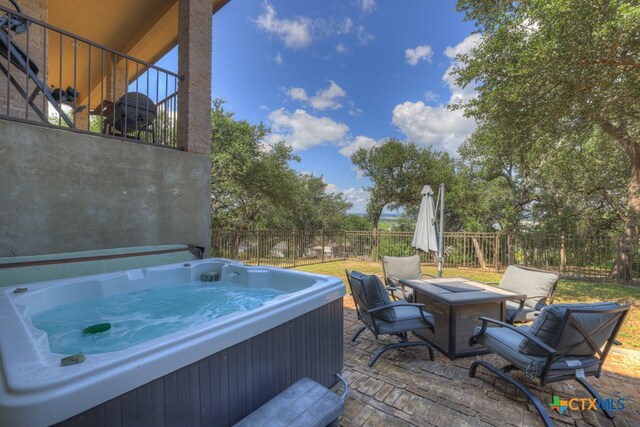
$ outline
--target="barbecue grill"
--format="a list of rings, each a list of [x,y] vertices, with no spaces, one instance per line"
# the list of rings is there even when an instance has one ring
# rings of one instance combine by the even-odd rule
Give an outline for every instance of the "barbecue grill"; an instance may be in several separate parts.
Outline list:
[[[157,115],[157,108],[154,102],[150,98],[143,94],[136,92],[129,92],[123,96],[114,104],[107,105],[102,114],[105,118],[105,123],[113,129],[121,134],[125,134],[130,131],[149,131]]]

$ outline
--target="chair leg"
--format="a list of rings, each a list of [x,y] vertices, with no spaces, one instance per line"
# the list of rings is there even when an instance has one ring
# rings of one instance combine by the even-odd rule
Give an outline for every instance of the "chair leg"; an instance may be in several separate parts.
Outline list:
[[[428,343],[424,342],[417,342],[413,341],[411,342],[404,342],[394,343],[386,345],[378,350],[374,356],[370,360],[368,366],[372,367],[380,356],[387,351],[398,348],[407,347],[425,346],[429,348],[430,357],[433,361],[433,351]]]
[[[366,326],[362,325],[354,334],[351,339],[351,342],[354,342],[358,337],[366,328]]]
[[[604,401],[601,395],[595,389],[586,379],[582,378],[575,378],[591,395],[592,397],[596,399],[600,402]],[[601,408],[605,414],[609,419],[613,419],[615,417],[613,413],[605,408]]]
[[[525,394],[525,395],[534,406],[541,417],[543,422],[546,427],[550,427],[554,425],[551,419],[547,413],[543,405],[528,388],[514,378],[509,376],[502,370],[484,361],[478,360],[473,362],[468,373],[471,378],[475,377],[478,365],[482,366],[501,379],[513,385]]]
[[[432,349],[431,345],[427,345],[428,348],[430,361],[435,361],[435,356],[433,348]],[[416,336],[416,337],[424,342],[426,342],[426,340],[420,335],[415,332],[413,332],[414,336]]]

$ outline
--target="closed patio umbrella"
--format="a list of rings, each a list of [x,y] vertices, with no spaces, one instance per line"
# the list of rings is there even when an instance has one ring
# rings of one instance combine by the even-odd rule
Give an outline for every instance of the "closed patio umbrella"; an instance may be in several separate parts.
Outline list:
[[[416,227],[413,238],[412,247],[427,252],[431,251],[438,252],[438,244],[436,224],[436,215],[432,189],[429,185],[425,185],[422,190],[422,198],[417,219]]]
[[[442,253],[442,242],[444,203],[444,183],[439,188],[438,203],[441,211],[440,224],[440,230],[438,230],[438,224],[435,203],[434,205],[433,191],[429,185],[425,185],[422,190],[422,198],[412,243],[412,247],[427,252],[431,251],[437,252],[438,266],[438,278],[442,275],[443,258]]]

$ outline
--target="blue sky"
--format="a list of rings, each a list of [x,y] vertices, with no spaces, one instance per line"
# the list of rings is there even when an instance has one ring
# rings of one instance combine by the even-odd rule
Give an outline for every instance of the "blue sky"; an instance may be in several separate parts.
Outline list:
[[[337,0],[315,1],[281,0],[232,0],[213,17],[212,96],[226,100],[226,109],[235,113],[235,117],[254,123],[262,122],[273,130],[266,143],[284,140],[303,161],[291,165],[297,170],[323,176],[328,185],[328,191],[341,191],[354,205],[352,212],[364,212],[368,195],[362,188],[370,184],[358,175],[348,157],[358,147],[372,147],[390,136],[455,154],[458,146],[473,129],[473,121],[445,108],[450,99],[473,97],[473,90],[456,87],[447,72],[452,65],[456,53],[467,51],[477,40],[472,23],[463,22],[462,15],[456,12],[454,0]]]

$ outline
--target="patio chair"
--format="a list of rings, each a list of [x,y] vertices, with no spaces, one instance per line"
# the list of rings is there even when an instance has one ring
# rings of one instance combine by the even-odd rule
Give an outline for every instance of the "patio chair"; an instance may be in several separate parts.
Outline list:
[[[402,298],[408,302],[413,302],[413,289],[403,286],[400,280],[409,280],[422,279],[423,275],[421,271],[419,254],[414,256],[403,257],[383,256],[382,259],[383,272],[386,286],[391,293],[394,299],[400,299],[396,293],[397,291]]]
[[[358,272],[345,270],[355,304],[358,318],[363,324],[352,337],[351,341],[354,342],[365,329],[371,330],[376,339],[381,335],[396,335],[401,342],[384,345],[371,359],[368,364],[370,368],[384,352],[397,348],[423,346],[427,347],[431,361],[435,360],[433,349],[425,340],[415,341],[408,341],[408,332],[427,328],[434,332],[434,319],[432,315],[424,311],[424,305],[397,301],[391,301],[388,293],[381,281],[376,275],[368,275]]]
[[[551,272],[518,265],[510,265],[507,268],[501,280],[498,285],[499,288],[527,295],[527,299],[518,301],[506,301],[506,321],[511,324],[528,322],[536,319],[539,315],[542,308],[553,302],[559,277],[556,273]]]
[[[615,338],[630,308],[614,303],[568,304],[549,305],[542,310],[540,315],[531,326],[515,326],[481,316],[482,325],[474,328],[474,334],[470,339],[470,345],[479,344],[505,359],[509,363],[500,369],[485,361],[479,360],[472,362],[468,376],[475,377],[478,366],[482,366],[498,377],[515,386],[532,402],[547,427],[553,425],[545,407],[527,387],[506,373],[514,369],[523,370],[528,377],[538,378],[541,386],[555,382],[575,379],[596,399],[601,402],[602,398],[585,378],[593,376],[600,377],[602,367],[613,344],[620,344]],[[613,415],[609,409],[602,408],[608,418],[612,419]],[[489,324],[499,326],[488,328]]]

